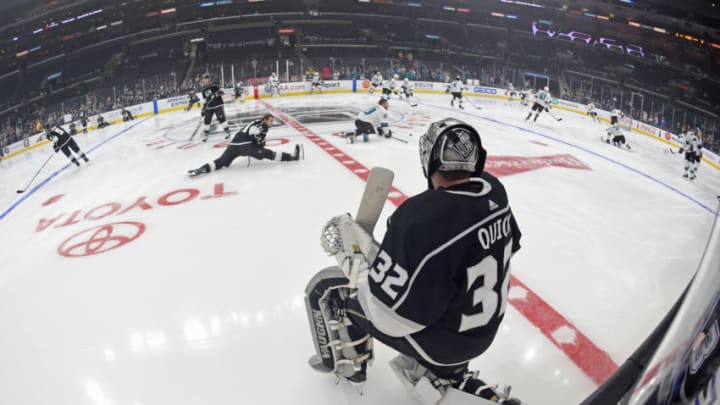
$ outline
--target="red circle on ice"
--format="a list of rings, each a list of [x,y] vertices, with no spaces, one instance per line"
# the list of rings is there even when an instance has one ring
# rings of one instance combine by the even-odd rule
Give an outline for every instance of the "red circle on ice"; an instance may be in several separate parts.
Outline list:
[[[106,252],[117,248],[132,242],[144,233],[146,226],[142,223],[129,221],[127,222],[119,222],[101,225],[79,232],[64,241],[58,248],[58,252],[61,256],[68,257],[82,257],[94,255]]]

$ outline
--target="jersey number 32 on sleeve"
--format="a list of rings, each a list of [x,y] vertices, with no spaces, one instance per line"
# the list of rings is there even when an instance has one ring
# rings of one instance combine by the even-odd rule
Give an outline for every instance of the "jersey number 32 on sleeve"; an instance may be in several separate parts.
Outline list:
[[[481,308],[479,312],[471,314],[462,314],[459,332],[463,332],[472,329],[484,326],[492,320],[496,313],[498,317],[505,313],[506,308],[510,277],[510,273],[507,269],[509,260],[512,253],[512,239],[504,248],[504,259],[501,267],[496,258],[490,255],[481,260],[478,264],[472,266],[467,269],[468,281],[468,293],[478,278],[483,277],[483,284],[476,288],[472,293],[472,298],[473,308],[478,307],[481,303]],[[495,291],[495,288],[498,281],[498,274],[506,273],[500,289],[500,298]],[[500,303],[500,307],[498,312],[498,304]]]

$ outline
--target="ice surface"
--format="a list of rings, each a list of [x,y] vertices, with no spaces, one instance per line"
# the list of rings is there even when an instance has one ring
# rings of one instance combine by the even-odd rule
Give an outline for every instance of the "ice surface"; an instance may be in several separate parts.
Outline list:
[[[190,180],[184,173],[221,155],[223,135],[218,127],[207,144],[187,141],[198,122],[197,112],[175,112],[112,126],[76,139],[92,162],[75,169],[62,154],[54,157],[25,195],[16,194],[52,152],[48,145],[0,163],[0,364],[0,404],[112,404],[116,405],[249,404],[413,404],[386,364],[395,354],[379,343],[363,397],[328,375],[315,374],[305,363],[313,351],[302,295],[305,284],[316,271],[333,263],[319,248],[320,228],[332,215],[355,211],[365,183],[349,169],[356,162],[368,168],[379,165],[394,170],[397,190],[412,196],[426,186],[418,161],[417,140],[429,122],[454,115],[478,127],[489,156],[489,167],[501,174],[523,234],[522,249],[513,260],[514,283],[505,320],[491,349],[471,363],[486,381],[513,385],[513,393],[531,404],[577,404],[596,387],[598,375],[581,368],[594,363],[577,346],[583,337],[617,366],[628,356],[667,311],[693,274],[710,230],[720,183],[717,171],[703,163],[695,183],[682,179],[683,158],[668,153],[665,145],[637,134],[629,135],[632,153],[599,142],[605,127],[578,115],[556,110],[560,123],[543,114],[535,124],[522,121],[528,110],[501,102],[463,111],[450,109],[448,96],[422,95],[419,108],[391,101],[394,134],[410,143],[372,137],[369,143],[350,144],[332,134],[351,129],[355,114],[378,100],[366,95],[318,95],[267,100],[311,131],[304,134],[287,124],[271,129],[268,145],[290,153],[294,143],[304,144],[306,160],[295,163],[237,160],[230,168]],[[267,110],[261,101],[226,106],[233,129]],[[388,201],[374,235],[380,238],[395,206]],[[534,296],[565,319],[560,323],[541,317],[549,311],[535,305]],[[310,141],[308,133],[322,137],[321,144]]]

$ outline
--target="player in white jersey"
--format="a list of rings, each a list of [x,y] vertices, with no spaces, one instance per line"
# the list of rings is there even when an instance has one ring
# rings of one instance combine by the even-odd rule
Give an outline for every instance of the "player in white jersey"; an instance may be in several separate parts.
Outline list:
[[[529,90],[525,89],[520,91],[520,102],[522,106],[527,106],[529,101],[528,98],[531,92]]]
[[[460,109],[464,109],[462,92],[465,88],[460,76],[456,76],[455,80],[449,84],[446,90],[446,93],[451,93],[453,97],[451,101],[451,106],[454,107],[454,103],[456,99],[459,100],[458,105]]]
[[[310,94],[313,94],[314,90],[318,90],[322,95],[322,88],[324,84],[324,82],[318,72],[315,72],[312,78],[311,83],[311,87]]]
[[[535,122],[542,111],[549,111],[549,105],[551,97],[549,89],[546,85],[543,89],[538,91],[535,96],[535,101],[531,110],[525,120],[528,120],[532,115],[534,110],[536,112],[535,116],[533,120]]]
[[[405,99],[409,99],[413,97],[414,97],[414,87],[413,83],[409,82],[409,78],[405,78],[401,86],[401,92],[402,90],[401,96],[404,96]]]
[[[392,93],[393,94],[399,98],[400,98],[401,84],[399,76],[400,75],[394,74],[390,82],[390,89]]]
[[[513,96],[517,96],[517,93],[512,83],[510,82],[508,82],[508,88],[507,92],[508,96],[508,101],[512,101]]]
[[[696,177],[696,172],[702,158],[702,146],[699,134],[699,130],[689,130],[684,129],[682,135],[684,135],[684,145],[680,148],[679,153],[684,153],[685,161],[685,169],[683,177],[693,181]]]
[[[377,88],[382,86],[384,81],[383,78],[382,74],[378,71],[376,71],[372,77],[370,86],[369,91],[370,94],[374,94],[374,92]]]
[[[392,137],[392,132],[389,127],[388,120],[389,101],[385,98],[381,98],[376,106],[371,107],[366,110],[359,113],[355,121],[355,130],[351,132],[343,133],[343,136],[347,138],[350,143],[354,143],[356,136],[362,135],[364,143],[369,141],[369,134],[376,134],[388,138]]]
[[[624,135],[618,124],[614,124],[607,128],[606,135],[603,139],[606,143],[611,143],[618,147],[624,147],[627,149],[631,149],[631,146],[627,143]]]
[[[270,94],[271,92],[272,97],[280,97],[279,86],[280,83],[276,73],[274,71],[271,76],[269,78],[267,84],[267,89],[266,89]]]
[[[610,113],[610,115],[611,125],[619,123],[619,118],[625,117],[622,111],[618,109],[613,109]]]
[[[587,105],[586,110],[586,115],[590,116],[593,120],[595,122],[600,122],[594,103],[591,102]]]

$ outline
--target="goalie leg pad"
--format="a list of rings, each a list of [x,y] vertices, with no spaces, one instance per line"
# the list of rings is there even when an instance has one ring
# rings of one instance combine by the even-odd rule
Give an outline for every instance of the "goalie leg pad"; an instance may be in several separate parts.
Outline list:
[[[311,367],[322,372],[332,372],[341,377],[349,378],[364,370],[364,366],[369,363],[373,356],[372,346],[373,342],[369,335],[351,322],[349,318],[344,315],[344,302],[350,292],[348,285],[349,281],[340,269],[335,266],[323,269],[312,278],[305,289],[305,300],[312,336],[316,351],[309,361]]]

